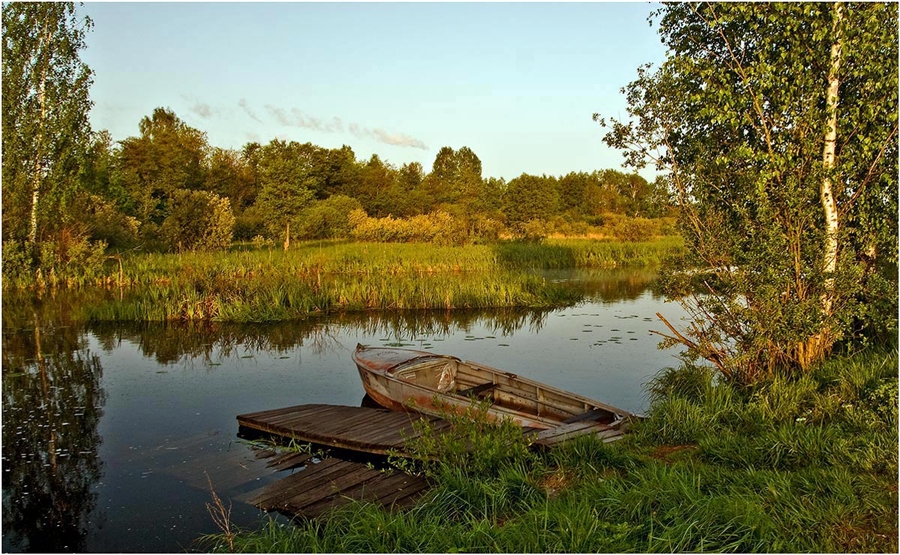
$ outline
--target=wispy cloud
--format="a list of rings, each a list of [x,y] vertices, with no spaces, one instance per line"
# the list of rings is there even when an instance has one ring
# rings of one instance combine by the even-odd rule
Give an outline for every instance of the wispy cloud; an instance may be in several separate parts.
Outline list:
[[[329,122],[305,114],[296,108],[292,108],[291,111],[296,126],[309,129],[326,132],[343,132],[343,124],[340,118],[335,117]]]
[[[290,127],[295,127],[329,133],[341,133],[345,131],[345,123],[337,116],[330,119],[324,119],[309,115],[296,108],[288,110],[267,103],[264,107],[267,113],[279,124]],[[424,150],[428,148],[423,141],[402,133],[389,132],[379,128],[368,128],[354,123],[346,124],[346,129],[358,138],[371,139],[387,144],[395,146],[416,148]],[[253,114],[242,98],[242,106],[249,114]]]
[[[212,106],[193,97],[186,95],[181,95],[183,99],[189,103],[188,110],[189,112],[198,116],[202,119],[207,120],[216,115],[216,111]]]
[[[265,104],[265,108],[269,115],[275,119],[279,123],[286,126],[291,126],[293,125],[291,120],[287,113],[287,111],[269,104]]]
[[[244,110],[244,111],[250,118],[259,123],[262,123],[262,121],[250,107],[246,99],[242,97],[238,102],[238,106]]]
[[[373,129],[359,126],[355,124],[351,124],[348,128],[350,132],[359,138],[370,138],[389,145],[416,148],[425,150],[428,147],[420,140],[402,133],[390,133],[382,129],[377,128]]]

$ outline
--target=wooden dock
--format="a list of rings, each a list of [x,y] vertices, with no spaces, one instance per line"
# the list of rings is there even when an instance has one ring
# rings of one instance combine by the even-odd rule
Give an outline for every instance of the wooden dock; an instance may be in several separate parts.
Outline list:
[[[412,413],[396,412],[379,408],[311,404],[238,415],[238,423],[243,427],[296,440],[325,446],[381,455],[385,455],[392,451],[402,451],[405,442],[418,435],[414,428],[414,423],[423,419],[429,420],[432,429],[439,433],[450,425],[439,418]],[[576,418],[553,429],[543,430],[528,429],[524,432],[533,435],[533,445],[540,447],[550,447],[582,435],[594,435],[606,443],[620,439],[626,431],[621,427],[614,427],[592,420],[589,414]]]
[[[450,424],[437,418],[423,416],[413,413],[395,412],[379,408],[311,404],[238,415],[237,419],[240,426],[304,442],[373,454],[386,455],[393,450],[401,450],[405,441],[417,435],[412,425],[424,418],[429,420],[437,431],[444,429]]]
[[[278,471],[294,471],[290,475],[246,494],[244,498],[248,503],[267,511],[275,510],[293,516],[314,518],[333,508],[354,500],[376,503],[386,507],[401,508],[412,505],[428,487],[427,480],[395,471],[391,473],[379,471],[365,464],[330,458],[319,462],[310,455],[293,453],[279,455],[270,452],[259,455],[270,459],[268,466]],[[395,412],[379,408],[310,404],[239,415],[237,419],[241,427],[306,443],[378,455],[403,451],[405,442],[417,436],[414,424],[424,418],[438,434],[450,426],[446,420],[414,413]],[[615,441],[623,436],[625,430],[594,421],[589,413],[548,430],[524,430],[532,436],[532,445],[539,448],[549,448],[576,437],[592,434],[606,442]]]

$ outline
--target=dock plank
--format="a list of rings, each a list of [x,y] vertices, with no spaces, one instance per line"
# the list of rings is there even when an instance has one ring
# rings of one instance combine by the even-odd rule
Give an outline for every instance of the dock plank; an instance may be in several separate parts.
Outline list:
[[[265,510],[271,510],[281,503],[291,498],[297,492],[307,488],[311,480],[318,480],[325,479],[328,475],[343,471],[342,463],[351,464],[339,459],[327,459],[320,463],[313,465],[305,470],[298,472],[264,488],[256,495],[250,498],[249,503]]]
[[[348,467],[342,468],[342,472],[336,473],[316,486],[305,490],[285,501],[280,507],[286,509],[293,514],[302,514],[304,509],[315,505],[339,495],[346,490],[382,476],[382,473],[361,464],[352,463]]]
[[[414,477],[400,473],[388,475],[368,481],[347,489],[338,494],[302,509],[303,515],[309,518],[317,518],[329,510],[347,503],[352,499],[380,505],[389,509],[404,508],[412,505],[428,487],[427,481],[419,477]]]
[[[384,409],[322,405],[305,405],[286,410],[242,414],[237,417],[239,424],[243,427],[308,442],[383,455],[401,446],[403,438],[398,436],[397,430],[407,429],[412,436],[412,422],[422,417],[414,414],[394,412]]]

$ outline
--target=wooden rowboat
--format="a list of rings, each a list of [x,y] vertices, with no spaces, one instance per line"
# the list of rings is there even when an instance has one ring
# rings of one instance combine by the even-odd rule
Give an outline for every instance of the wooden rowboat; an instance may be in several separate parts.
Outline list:
[[[470,406],[473,398],[490,399],[489,415],[497,419],[508,418],[524,428],[540,430],[557,429],[562,425],[592,422],[603,424],[604,429],[617,428],[637,417],[629,412],[588,398],[521,377],[515,374],[455,357],[408,349],[358,346],[353,356],[367,394],[378,404],[395,411],[411,411],[440,416],[442,411],[436,405],[448,405],[454,410],[460,411]]]

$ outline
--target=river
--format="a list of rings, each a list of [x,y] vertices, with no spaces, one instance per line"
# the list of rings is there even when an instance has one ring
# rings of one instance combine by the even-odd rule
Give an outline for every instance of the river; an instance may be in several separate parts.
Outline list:
[[[684,312],[650,290],[651,276],[642,272],[556,273],[546,278],[579,284],[586,299],[575,306],[554,310],[512,310],[343,314],[297,322],[258,325],[142,323],[136,324],[83,323],[75,316],[83,303],[94,302],[90,295],[57,293],[40,299],[3,296],[2,434],[3,552],[170,552],[194,549],[197,536],[218,531],[207,510],[211,484],[232,508],[231,521],[240,526],[255,526],[265,516],[239,499],[241,493],[265,483],[234,483],[234,476],[222,470],[228,461],[256,476],[266,473],[248,443],[238,437],[237,414],[307,403],[359,405],[365,395],[350,356],[357,344],[409,346],[482,362],[635,412],[648,408],[644,385],[662,368],[677,365],[676,350],[659,350],[657,311],[675,323]]]

